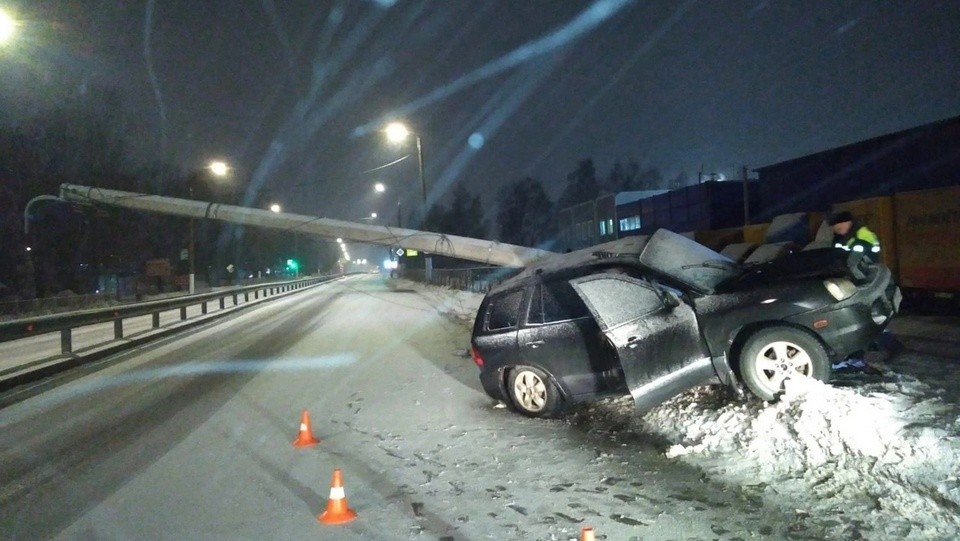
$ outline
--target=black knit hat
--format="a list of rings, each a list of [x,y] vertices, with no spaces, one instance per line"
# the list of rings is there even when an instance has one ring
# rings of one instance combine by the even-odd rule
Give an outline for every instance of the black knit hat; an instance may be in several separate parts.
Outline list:
[[[829,222],[831,226],[840,223],[849,222],[853,222],[853,215],[848,211],[839,211],[841,212],[834,213]]]

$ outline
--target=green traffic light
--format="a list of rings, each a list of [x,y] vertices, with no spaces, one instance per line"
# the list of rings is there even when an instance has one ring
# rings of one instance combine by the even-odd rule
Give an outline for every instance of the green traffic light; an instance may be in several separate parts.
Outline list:
[[[288,270],[293,271],[295,272],[299,270],[300,266],[299,262],[297,260],[293,259],[288,259],[286,262],[287,268]]]

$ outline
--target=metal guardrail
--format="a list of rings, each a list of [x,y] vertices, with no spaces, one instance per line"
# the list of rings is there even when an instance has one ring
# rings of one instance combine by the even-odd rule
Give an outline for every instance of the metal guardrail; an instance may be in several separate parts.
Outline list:
[[[132,288],[121,293],[113,290],[90,294],[81,294],[57,295],[39,298],[21,299],[0,301],[0,321],[84,310],[105,308],[177,297],[184,297],[188,295],[187,291],[182,290],[152,293],[143,293]],[[218,290],[275,282],[270,277],[237,280],[231,287],[213,288],[199,281],[197,289],[197,293],[207,293]],[[129,277],[135,284],[137,277]]]
[[[241,295],[245,302],[249,302],[251,296],[256,299],[303,288],[337,278],[340,275],[335,275],[282,282],[259,284],[198,295],[182,296],[174,298],[120,306],[13,320],[0,323],[0,342],[10,341],[59,331],[61,335],[61,346],[62,354],[72,354],[72,329],[96,324],[114,322],[114,339],[123,339],[123,319],[148,315],[152,315],[152,329],[160,328],[160,313],[180,309],[180,320],[187,320],[187,307],[201,305],[201,314],[207,314],[209,302],[218,302],[220,310],[226,308],[227,299],[231,300],[234,306],[238,305]]]

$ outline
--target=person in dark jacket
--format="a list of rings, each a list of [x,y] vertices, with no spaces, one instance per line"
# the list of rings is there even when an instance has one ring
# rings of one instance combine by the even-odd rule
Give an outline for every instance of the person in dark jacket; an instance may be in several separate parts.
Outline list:
[[[865,252],[873,259],[879,259],[880,245],[878,236],[864,225],[860,224],[849,211],[841,211],[832,216],[830,222],[834,235],[834,247],[850,251]]]

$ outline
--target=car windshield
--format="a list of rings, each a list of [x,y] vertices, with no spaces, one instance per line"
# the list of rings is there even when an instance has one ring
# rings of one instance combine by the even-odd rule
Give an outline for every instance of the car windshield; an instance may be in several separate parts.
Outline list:
[[[677,280],[682,283],[701,292],[710,293],[722,282],[739,274],[741,268],[734,261],[682,235],[662,229],[653,234],[640,255],[640,263],[646,267]]]

